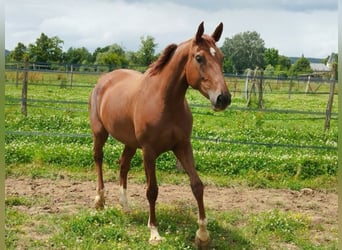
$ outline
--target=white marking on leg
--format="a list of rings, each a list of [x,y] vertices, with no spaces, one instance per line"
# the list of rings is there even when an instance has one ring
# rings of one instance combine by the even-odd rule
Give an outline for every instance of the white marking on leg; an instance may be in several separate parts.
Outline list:
[[[122,187],[124,186],[120,186],[119,191],[119,202],[123,208],[123,209],[125,212],[129,212],[130,210],[129,206],[128,205],[127,193],[125,188]]]
[[[105,204],[104,191],[104,189],[100,190],[97,189],[97,194],[95,198],[95,208],[98,209],[103,209]]]
[[[151,244],[157,244],[161,241],[165,239],[159,235],[158,228],[154,226],[150,226],[149,229],[150,227],[150,233],[151,231],[149,242]]]
[[[206,242],[210,240],[209,232],[208,231],[206,227],[207,225],[207,220],[205,219],[203,220],[199,219],[198,222],[199,228],[196,233],[196,238],[200,240],[202,242]]]
[[[164,237],[162,237],[159,235],[158,228],[155,226],[151,226],[150,223],[150,216],[148,220],[148,225],[147,225],[150,230],[151,234],[150,235],[149,243],[153,245],[155,245],[159,243],[160,241],[164,240]]]
[[[216,50],[212,47],[210,47],[210,52],[213,57],[215,57],[216,53]]]

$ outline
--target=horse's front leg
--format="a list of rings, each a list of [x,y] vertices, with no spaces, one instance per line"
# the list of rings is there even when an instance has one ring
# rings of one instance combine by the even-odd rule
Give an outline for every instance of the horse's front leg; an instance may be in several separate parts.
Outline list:
[[[148,226],[150,230],[150,236],[149,243],[152,244],[157,244],[164,239],[160,236],[157,227],[156,219],[155,210],[156,201],[158,196],[158,189],[156,177],[155,161],[157,157],[154,153],[148,150],[143,148],[143,154],[145,174],[146,174],[147,188],[146,195],[149,202],[149,215]]]
[[[210,240],[210,236],[206,226],[207,224],[203,199],[204,186],[197,173],[195,166],[192,148],[191,143],[187,141],[187,143],[177,146],[173,151],[176,156],[181,163],[184,169],[187,173],[189,175],[191,188],[197,202],[199,211],[199,218],[198,220],[199,228],[196,233],[195,239],[195,243],[198,247],[205,248],[209,246]]]

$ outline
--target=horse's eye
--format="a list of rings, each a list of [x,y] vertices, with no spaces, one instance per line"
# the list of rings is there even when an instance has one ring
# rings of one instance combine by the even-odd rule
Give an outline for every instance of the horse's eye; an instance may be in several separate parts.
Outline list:
[[[203,61],[203,57],[200,55],[196,55],[195,58],[197,62],[201,64]]]

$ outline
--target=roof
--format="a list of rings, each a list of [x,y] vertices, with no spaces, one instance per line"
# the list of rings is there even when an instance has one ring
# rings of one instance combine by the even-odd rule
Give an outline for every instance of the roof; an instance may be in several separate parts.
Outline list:
[[[331,54],[327,62],[327,64],[331,64],[335,62],[335,53],[331,53]]]
[[[329,72],[331,71],[329,67],[322,63],[310,63],[310,66],[314,73],[315,72]]]

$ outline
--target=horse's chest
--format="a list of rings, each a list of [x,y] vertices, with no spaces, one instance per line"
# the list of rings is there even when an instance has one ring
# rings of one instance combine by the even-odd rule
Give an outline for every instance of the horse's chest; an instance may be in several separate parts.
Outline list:
[[[166,118],[161,118],[153,120],[147,121],[143,124],[141,126],[138,130],[137,136],[139,140],[143,144],[147,143],[150,144],[158,145],[161,147],[170,148],[178,142],[183,140],[189,138],[191,133],[191,125],[190,121],[186,122],[189,118],[184,118],[180,120],[170,117]]]

